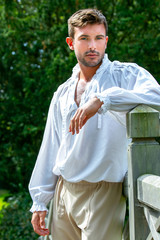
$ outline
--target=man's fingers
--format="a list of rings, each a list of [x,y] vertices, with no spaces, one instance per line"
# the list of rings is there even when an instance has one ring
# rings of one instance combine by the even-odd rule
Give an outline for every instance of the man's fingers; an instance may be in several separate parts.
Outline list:
[[[78,110],[77,110],[70,122],[69,130],[72,134],[73,136],[75,134],[75,130],[76,130],[78,126],[77,122],[78,116]]]
[[[83,126],[84,125],[84,122],[86,122],[89,119],[87,118],[86,111],[84,110],[81,112],[81,115],[79,116],[79,128],[81,129]],[[87,120],[86,119],[87,119]],[[86,121],[85,121],[86,120]]]
[[[31,222],[34,230],[37,234],[41,235],[41,231],[39,221],[39,215],[37,213],[33,213]]]
[[[87,121],[87,120],[95,115],[103,103],[99,99],[95,97],[95,98],[90,99],[90,100],[77,110],[75,114],[70,123],[69,130],[72,134],[72,135],[75,134],[75,130],[78,135],[79,131]]]
[[[73,118],[70,122],[69,130],[72,134],[72,136],[75,132],[75,125],[74,120]]]
[[[80,129],[81,129],[84,124],[84,119],[88,118],[86,117],[86,113],[84,109],[79,108],[76,112],[72,119],[71,119],[70,123],[69,130],[72,134],[73,135],[75,134],[75,130],[78,135]]]
[[[87,116],[86,119],[85,117],[82,123],[81,128],[83,127],[88,120]]]
[[[73,135],[75,134],[75,130],[78,135],[79,131],[83,125],[84,112],[83,109],[79,108],[76,112],[72,119],[71,120],[69,128],[69,130],[72,134]]]
[[[77,116],[74,121],[75,121],[75,130],[78,135],[79,132],[79,121]]]
[[[75,129],[77,134],[78,134],[80,129],[81,129],[81,124],[83,117],[83,110],[81,109],[80,108],[77,112],[77,114],[75,120]]]
[[[76,126],[75,127],[76,124],[75,119],[76,119],[78,114],[78,110],[77,110],[70,122],[69,130],[72,134],[73,136],[75,134],[75,130]]]
[[[46,211],[42,211],[44,212],[35,212],[33,213],[31,222],[34,230],[36,233],[42,236],[49,235],[49,230],[45,228],[45,221]]]
[[[45,229],[45,220],[46,212],[41,212],[39,213],[40,221],[40,227],[44,229]]]

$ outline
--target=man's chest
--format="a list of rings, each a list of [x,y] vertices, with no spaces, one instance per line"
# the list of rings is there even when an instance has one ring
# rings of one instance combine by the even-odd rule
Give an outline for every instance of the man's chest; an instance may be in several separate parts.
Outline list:
[[[74,99],[78,107],[80,105],[81,99],[82,96],[85,91],[87,84],[88,83],[82,80],[79,80],[76,86],[75,93],[75,99]]]

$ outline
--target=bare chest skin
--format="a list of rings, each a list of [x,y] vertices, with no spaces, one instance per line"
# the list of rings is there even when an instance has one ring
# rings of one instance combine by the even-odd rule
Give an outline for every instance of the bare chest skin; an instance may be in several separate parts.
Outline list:
[[[78,107],[81,101],[81,97],[84,92],[87,85],[87,82],[82,79],[80,79],[77,84],[75,94],[75,101]]]

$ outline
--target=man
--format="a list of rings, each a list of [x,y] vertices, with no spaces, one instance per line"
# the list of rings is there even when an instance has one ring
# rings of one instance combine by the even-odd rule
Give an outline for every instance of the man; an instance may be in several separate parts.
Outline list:
[[[125,200],[122,194],[122,184],[124,176],[127,170],[127,141],[125,123],[126,112],[133,108],[138,104],[145,104],[160,105],[160,87],[152,76],[145,70],[135,64],[127,63],[121,63],[117,61],[111,62],[105,52],[108,40],[107,31],[107,23],[105,18],[98,10],[92,9],[79,10],[68,19],[69,35],[66,40],[70,49],[74,51],[77,58],[78,64],[73,68],[73,72],[71,78],[59,87],[54,96],[51,102],[43,140],[34,170],[30,181],[29,188],[33,201],[33,205],[31,209],[32,214],[32,224],[35,231],[40,235],[45,235],[49,234],[49,230],[45,228],[46,204],[54,197],[53,217],[51,233],[54,240],[120,240],[122,231],[125,214]]]

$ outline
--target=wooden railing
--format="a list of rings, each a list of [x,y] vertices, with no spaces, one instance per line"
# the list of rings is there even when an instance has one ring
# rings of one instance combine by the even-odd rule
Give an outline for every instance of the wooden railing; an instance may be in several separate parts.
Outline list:
[[[160,154],[160,145],[158,137],[160,137],[160,124],[159,115],[160,107],[155,108],[143,105],[139,105],[134,109],[127,114],[127,132],[128,138],[132,138],[132,141],[128,147],[128,181],[127,178],[124,180],[128,182],[128,188],[129,210],[129,235],[126,230],[123,237],[124,240],[149,240],[153,239],[156,240],[160,240],[159,228],[160,222]],[[127,183],[125,182],[124,184],[126,192],[127,187]]]
[[[127,114],[127,135],[131,142],[128,147],[128,173],[125,178],[124,185],[124,192],[129,201],[129,224],[126,224],[125,230],[122,239],[125,240],[160,240],[159,228],[160,224],[160,142],[158,142],[160,138],[160,124],[159,115],[160,107],[151,107],[143,105],[139,105]],[[48,215],[47,226],[49,227],[51,223],[51,219],[53,210],[53,200],[50,205],[49,216]],[[47,240],[51,240],[51,236],[47,236],[39,239]]]

